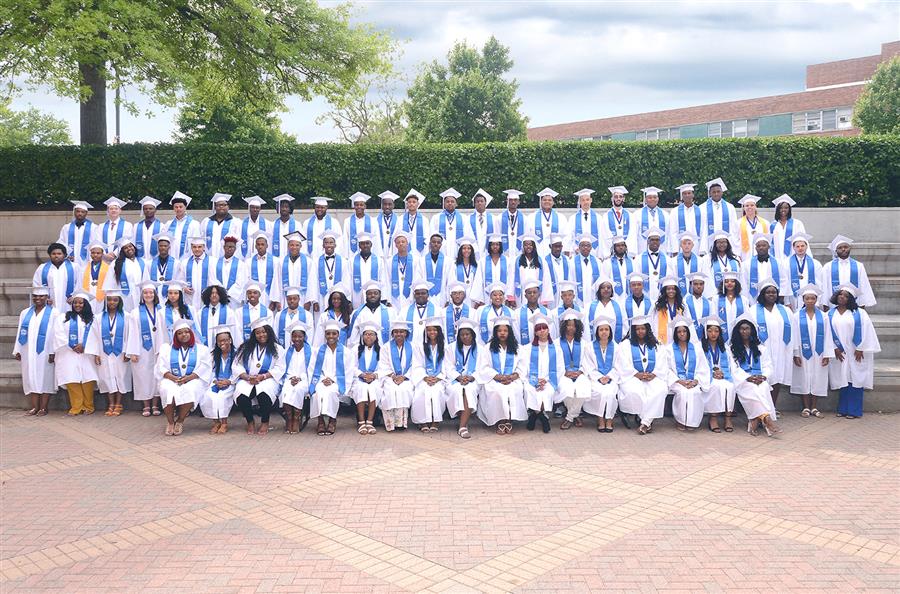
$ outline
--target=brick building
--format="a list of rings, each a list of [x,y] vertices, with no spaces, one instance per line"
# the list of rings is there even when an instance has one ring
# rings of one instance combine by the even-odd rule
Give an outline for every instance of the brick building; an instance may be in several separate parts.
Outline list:
[[[900,40],[882,44],[881,54],[806,66],[806,90],[795,93],[676,109],[530,128],[527,133],[530,140],[645,140],[716,137],[742,137],[788,135],[793,134],[857,135],[860,131],[852,126],[852,110],[858,96],[880,63],[900,54]]]

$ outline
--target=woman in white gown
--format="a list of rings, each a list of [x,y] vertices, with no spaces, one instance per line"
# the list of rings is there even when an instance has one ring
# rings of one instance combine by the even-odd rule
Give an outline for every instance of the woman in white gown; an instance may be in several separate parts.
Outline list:
[[[124,352],[127,339],[127,325],[121,288],[106,290],[104,310],[92,326],[92,332],[97,333],[97,341],[101,344],[100,361],[98,372],[98,391],[108,395],[109,403],[105,416],[120,416],[123,409],[122,395],[132,391],[132,376],[131,367],[127,362]]]
[[[613,433],[613,422],[618,406],[619,377],[615,369],[615,355],[618,345],[615,341],[613,334],[617,322],[614,318],[599,316],[594,319],[593,323],[594,331],[592,336],[591,347],[592,357],[586,362],[593,363],[593,367],[587,370],[591,381],[591,398],[583,406],[584,411],[597,417],[597,431],[603,433]]]
[[[475,378],[479,347],[476,338],[477,323],[470,319],[461,319],[457,324],[457,331],[456,340],[450,344],[451,350],[450,380],[446,386],[446,402],[448,411],[451,418],[460,416],[458,434],[462,439],[469,439],[468,422],[472,414],[477,410],[480,397],[481,387]]]
[[[123,304],[123,311],[127,313],[135,309],[141,302],[141,295],[138,286],[144,277],[148,261],[138,257],[135,245],[130,238],[124,237],[116,243],[118,254],[104,280],[104,288],[106,292],[113,289],[118,289],[122,291]]]
[[[523,421],[527,419],[523,382],[518,371],[519,347],[512,330],[512,321],[509,317],[501,316],[493,319],[491,337],[487,344],[479,350],[475,377],[477,382],[483,386],[484,397],[479,400],[477,415],[488,426],[496,425],[497,434],[508,434],[512,432],[513,421]]]
[[[723,337],[722,326],[724,322],[716,316],[710,316],[701,320],[704,333],[701,339],[701,345],[710,369],[710,380],[708,385],[705,389],[705,411],[708,415],[708,427],[711,432],[721,433],[722,429],[719,425],[719,414],[724,415],[724,432],[734,432],[733,422],[735,395],[731,361],[727,345]]]
[[[235,387],[235,401],[247,422],[247,434],[267,435],[269,428],[270,413],[276,404],[280,390],[280,381],[285,371],[285,351],[278,342],[273,326],[272,318],[264,317],[254,320],[250,325],[250,338],[241,344],[235,357],[234,370],[237,380]],[[256,429],[253,406],[255,402],[259,408],[260,424]]]
[[[443,328],[443,317],[437,316],[425,320],[425,328],[422,342],[413,345],[413,360],[409,375],[414,387],[410,416],[414,424],[419,425],[422,432],[437,432],[442,419],[445,406],[445,383],[451,372]]]
[[[569,309],[561,315],[559,332],[560,338],[559,343],[564,365],[564,373],[559,382],[560,397],[566,407],[566,415],[560,426],[560,430],[569,430],[572,426],[583,427],[583,421],[580,416],[584,405],[592,397],[591,373],[595,371],[597,365],[593,360],[593,351],[590,339],[584,340],[584,323],[581,314],[575,310]]]
[[[234,364],[236,352],[233,339],[233,325],[221,325],[210,329],[210,337],[214,345],[211,355],[212,361],[212,380],[199,404],[200,409],[204,417],[213,420],[213,424],[210,430],[210,434],[223,434],[227,432],[227,423],[230,412],[234,404],[234,397],[235,385],[237,377],[234,371]]]
[[[312,349],[306,339],[311,333],[307,324],[302,321],[298,320],[286,328],[284,332],[290,341],[285,350],[285,371],[281,381],[281,392],[279,398],[283,406],[286,417],[285,433],[294,434],[301,432],[305,428],[310,416],[311,402],[309,396],[309,379],[308,374],[312,358]]]
[[[409,338],[411,334],[409,324],[404,320],[394,320],[391,325],[391,332],[392,340],[383,347],[383,351],[380,355],[378,370],[379,376],[383,378],[381,383],[382,391],[380,405],[386,430],[390,432],[397,428],[404,429],[408,427],[408,416],[409,408],[412,402],[414,387],[410,377],[410,371],[412,364],[412,344]]]
[[[94,413],[94,392],[97,380],[98,359],[102,349],[98,338],[99,334],[90,330],[96,321],[91,308],[92,296],[83,291],[78,291],[72,295],[71,310],[58,317],[54,331],[53,351],[55,355],[55,368],[56,384],[66,389],[70,400],[69,416]]]
[[[130,363],[133,379],[133,400],[143,403],[143,417],[161,415],[158,385],[155,375],[157,357],[162,347],[167,341],[167,334],[163,317],[163,309],[160,303],[155,281],[146,280],[136,287],[141,296],[141,304],[127,315],[128,329],[126,333],[126,344],[125,353]]]
[[[792,317],[793,372],[790,387],[790,392],[801,397],[803,402],[801,416],[805,418],[814,417],[820,418],[824,415],[817,409],[817,398],[828,396],[828,368],[830,359],[834,352],[831,329],[828,317],[818,306],[821,293],[818,286],[810,284],[800,290],[802,306]]]
[[[874,354],[881,351],[880,344],[873,325],[867,312],[856,304],[857,289],[850,284],[841,286],[830,299],[834,307],[829,312],[829,316],[836,355],[829,365],[829,380],[831,389],[839,389],[839,400],[836,413],[838,417],[853,419],[863,416],[863,389],[873,389],[874,367]]]
[[[318,417],[316,432],[321,436],[333,435],[336,429],[336,416],[341,398],[347,398],[352,380],[356,372],[356,349],[346,347],[340,338],[343,327],[337,320],[327,320],[323,328],[325,343],[313,349],[314,356],[308,369],[310,402],[310,418]]]
[[[709,366],[702,350],[692,337],[693,321],[683,316],[675,319],[672,345],[668,345],[669,374],[669,389],[673,392],[672,411],[678,429],[692,431],[698,427],[703,419],[705,407],[705,398],[704,391],[708,389],[710,378]]]
[[[540,313],[531,316],[534,338],[531,343],[522,346],[522,351],[518,361],[517,371],[523,379],[524,395],[528,413],[527,430],[533,430],[539,420],[544,433],[549,433],[550,429],[549,415],[552,414],[554,404],[561,401],[559,390],[559,385],[565,370],[562,354],[558,344],[554,343],[550,334],[551,319]]]
[[[359,331],[360,338],[357,350],[357,371],[351,389],[351,397],[356,406],[357,413],[358,433],[362,435],[371,435],[377,432],[373,422],[379,401],[382,383],[378,371],[381,349],[379,342],[380,325],[372,321],[361,324]]]
[[[658,342],[651,328],[651,320],[649,316],[636,316],[632,319],[628,337],[616,348],[615,363],[615,370],[620,379],[619,388],[619,409],[624,414],[631,414],[639,419],[638,434],[645,435],[652,431],[652,422],[663,416],[669,383],[668,378],[669,364],[667,350]]]
[[[187,415],[202,398],[212,379],[212,360],[209,350],[195,335],[191,321],[182,319],[172,325],[173,337],[171,344],[163,344],[156,361],[156,378],[159,385],[159,391],[167,421],[166,435],[181,435],[184,421]]]
[[[768,378],[772,373],[772,361],[767,347],[760,341],[755,321],[749,314],[739,319],[732,330],[730,344],[732,373],[734,377],[735,391],[748,418],[748,432],[755,437],[761,423],[770,437],[782,430],[775,422],[776,411],[771,395],[771,390]]]
[[[773,279],[767,278],[758,283],[759,290],[756,307],[749,310],[747,317],[752,317],[758,332],[759,339],[768,352],[772,366],[771,372],[767,378],[772,391],[771,399],[775,406],[782,386],[789,386],[792,375],[792,343],[791,310],[778,302],[780,296],[778,287]]]

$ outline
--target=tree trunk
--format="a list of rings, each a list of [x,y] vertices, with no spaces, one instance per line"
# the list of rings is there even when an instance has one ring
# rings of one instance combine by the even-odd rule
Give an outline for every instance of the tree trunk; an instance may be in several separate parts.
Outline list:
[[[92,92],[90,97],[80,103],[80,144],[84,144],[107,145],[106,106],[106,81],[99,67],[82,63],[79,66],[85,85],[89,87]]]

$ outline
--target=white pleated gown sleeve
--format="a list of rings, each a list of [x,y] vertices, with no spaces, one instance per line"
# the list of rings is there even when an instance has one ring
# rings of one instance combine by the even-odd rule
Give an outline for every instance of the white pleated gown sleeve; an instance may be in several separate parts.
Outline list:
[[[582,407],[585,412],[607,419],[612,419],[618,408],[618,395],[620,378],[615,366],[616,351],[622,347],[611,340],[607,345],[607,349],[613,349],[612,360],[610,368],[604,372],[601,368],[592,343],[586,343],[590,350],[590,361],[594,366],[587,370],[591,383],[591,398]],[[606,351],[601,350],[601,357],[610,356]],[[605,384],[601,382],[609,379]],[[621,344],[630,344],[626,342]]]
[[[771,386],[769,380],[757,385],[745,380],[751,375],[742,368],[732,355],[730,363],[735,386],[735,392],[748,418],[753,419],[767,413],[775,418],[776,413],[774,404],[771,397]],[[769,351],[765,345],[759,345],[760,355],[761,375],[770,378],[773,370],[772,360]]]
[[[285,366],[285,371],[283,376],[279,398],[280,402],[301,410],[309,393],[309,363],[306,358],[303,350],[297,351],[291,343],[285,351],[285,363],[287,363],[287,356],[290,350],[294,350],[291,356],[290,364]],[[310,348],[310,355],[312,358],[313,354]]]
[[[412,403],[414,388],[413,384],[408,375],[404,376],[408,379],[397,385],[391,376],[394,372],[391,356],[391,344],[387,343],[381,347],[379,363],[377,372],[381,380],[381,386],[382,392],[379,407],[383,410],[388,410],[409,408]],[[406,356],[404,352],[403,359]],[[407,344],[406,348],[410,348]]]
[[[171,380],[165,378],[164,374],[171,371],[171,358],[172,344],[163,344],[156,361],[156,376],[159,386],[159,394],[163,406],[173,405],[193,404],[195,409],[197,404],[202,398],[210,383],[213,375],[212,370],[212,359],[209,349],[201,343],[196,342],[194,347],[197,351],[196,364],[194,370],[198,377],[180,386]]]
[[[710,370],[704,353],[699,344],[693,343],[693,350],[696,361],[696,366],[693,374],[687,374],[687,354],[685,358],[685,379],[694,379],[698,381],[698,385],[692,388],[688,388],[678,383],[679,377],[674,349],[679,349],[679,345],[673,344],[666,347],[669,363],[669,389],[673,394],[672,409],[673,415],[678,423],[687,427],[699,427],[705,411],[705,403],[706,399],[704,391],[708,389],[710,380]]]
[[[474,379],[477,368],[478,349],[482,347],[460,345],[462,349],[462,355],[457,350],[457,343],[452,343],[448,348],[446,355],[450,361],[449,368],[449,377],[445,388],[447,409],[451,418],[456,417],[467,404],[470,411],[477,411],[481,387],[476,378],[465,385],[458,382],[457,378],[461,375],[471,375]],[[467,356],[476,359],[471,372],[457,372],[457,362],[463,370],[467,369],[465,365],[469,363]]]
[[[227,419],[235,402],[234,394],[237,377],[233,358],[231,373],[225,377],[225,363],[228,357],[223,357],[220,363],[220,370],[216,370],[214,361],[210,364],[213,366],[209,385],[203,395],[198,405],[204,417],[212,419]],[[215,389],[215,381],[217,373],[222,374],[222,379],[228,379],[231,383],[226,388]]]
[[[437,423],[442,420],[445,406],[445,382],[451,372],[448,366],[449,362],[446,354],[450,347],[445,347],[445,356],[438,362],[437,348],[432,349],[431,364],[437,367],[437,373],[432,377],[436,377],[440,380],[431,387],[423,380],[429,376],[426,366],[427,355],[425,355],[423,346],[417,343],[413,348],[413,355],[412,364],[409,375],[414,387],[410,413],[411,419],[415,424]]]
[[[506,385],[497,382],[494,378],[499,372],[493,365],[493,360],[489,345],[479,347],[477,364],[476,379],[483,387],[484,397],[479,400],[477,411],[478,416],[487,426],[492,426],[502,420],[515,420],[522,421],[527,420],[527,412],[525,404],[523,380],[521,378]],[[501,348],[497,354],[500,366],[504,365],[507,353],[506,349]],[[522,347],[520,346],[519,354],[513,357],[511,372],[516,371],[518,365],[517,358],[521,357]]]
[[[57,385],[55,381],[55,365],[49,362],[49,356],[53,354],[56,328],[58,324],[58,310],[46,305],[39,314],[33,314],[28,327],[26,343],[22,346],[18,340],[24,318],[29,310],[25,309],[19,316],[16,335],[13,344],[13,355],[19,354],[21,358],[20,364],[23,390],[24,394],[55,394],[57,390]],[[37,352],[41,324],[47,318],[43,349],[41,353]]]
[[[53,350],[55,355],[55,373],[57,385],[62,387],[70,383],[87,383],[98,380],[98,367],[95,362],[94,357],[102,352],[97,333],[89,330],[83,353],[77,353],[70,348],[68,344],[69,322],[65,320],[65,315],[57,316],[54,332]],[[80,316],[77,320],[78,342],[82,342],[85,332],[85,325]],[[95,317],[93,324],[99,324],[99,317]]]
[[[649,426],[653,420],[663,417],[668,388],[668,375],[669,365],[667,348],[662,344],[656,349],[654,369],[648,370],[656,375],[651,381],[642,381],[635,377],[636,370],[632,358],[632,346],[628,340],[624,340],[616,347],[615,360],[615,369],[620,378],[619,391],[619,408],[623,413],[639,415],[641,424]]]
[[[369,347],[365,347],[362,355],[357,360],[357,369],[352,384],[351,391],[351,397],[354,403],[368,402],[378,405],[380,398],[382,381],[382,377],[379,373],[379,359],[380,353],[376,353],[374,348]],[[359,376],[363,371],[363,366],[358,363],[361,358],[364,362],[365,368],[372,368],[374,362],[374,367],[371,373],[375,374],[375,378],[370,382],[363,381]],[[356,348],[353,352],[358,352]]]
[[[839,389],[849,384],[866,389],[872,389],[874,384],[874,354],[881,351],[880,344],[873,325],[868,314],[865,310],[859,309],[861,328],[861,337],[860,344],[854,344],[854,318],[851,311],[847,310],[842,314],[836,310],[831,318],[832,329],[838,340],[844,347],[845,356],[843,363],[833,356],[829,365],[829,379],[831,389]],[[854,350],[864,351],[862,362],[855,361]]]
[[[810,394],[820,397],[828,397],[828,365],[822,366],[823,358],[834,358],[834,347],[831,330],[827,314],[822,314],[823,338],[823,353],[818,353],[816,349],[816,343],[819,326],[815,314],[812,319],[807,317],[807,324],[811,346],[811,359],[806,359],[803,353],[800,326],[800,316],[808,316],[804,307],[792,315],[792,340],[793,356],[800,358],[801,366],[792,365],[792,375],[790,387],[791,394],[806,395]]]
[[[155,373],[157,358],[162,345],[166,343],[166,331],[163,321],[163,310],[157,306],[157,321],[156,326],[150,325],[150,348],[145,351],[144,347],[140,324],[140,307],[127,314],[128,328],[126,334],[125,354],[129,356],[132,375],[134,400],[149,400],[158,395],[158,383]]]
[[[116,392],[122,394],[132,391],[132,368],[125,360],[125,350],[124,345],[127,344],[128,326],[127,318],[123,315],[121,322],[124,326],[123,344],[123,352],[117,355],[111,353],[107,355],[104,351],[102,339],[103,334],[102,325],[102,317],[106,316],[105,312],[97,316],[91,330],[92,333],[96,333],[96,341],[100,344],[99,351],[101,363],[98,369],[98,392],[107,394]],[[110,328],[111,333],[115,336],[116,328]]]

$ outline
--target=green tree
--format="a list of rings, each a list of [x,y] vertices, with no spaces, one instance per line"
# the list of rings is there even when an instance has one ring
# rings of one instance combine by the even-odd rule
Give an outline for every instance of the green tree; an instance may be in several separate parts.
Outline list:
[[[48,83],[59,95],[77,99],[81,105],[80,134],[82,144],[106,144],[106,90],[133,84],[161,105],[174,106],[181,90],[193,91],[216,79],[243,97],[298,95],[306,100],[315,95],[338,96],[363,74],[381,69],[389,41],[366,25],[350,24],[350,7],[322,8],[313,0],[109,0],[5,0],[0,3],[0,75],[8,79],[24,74],[31,84]],[[135,112],[136,108],[132,103],[125,106]]]
[[[900,134],[900,56],[896,56],[890,60],[879,65],[870,82],[866,86],[857,101],[854,109],[853,122],[855,126],[860,128],[864,134]]]
[[[333,109],[317,118],[317,124],[331,123],[338,131],[342,140],[347,143],[358,144],[396,143],[405,140],[406,126],[403,104],[392,96],[389,89],[397,81],[390,75],[386,74],[364,80],[356,90],[333,103]]]
[[[480,52],[464,43],[456,43],[448,54],[448,62],[446,66],[434,61],[423,68],[408,91],[408,100],[405,111],[409,121],[408,138],[415,141],[438,142],[477,142],[522,140],[526,138],[527,118],[520,113],[521,100],[516,98],[518,82],[502,78],[514,66],[507,48],[491,37]]]
[[[34,107],[30,107],[23,111],[16,111],[10,108],[10,99],[0,99],[0,146],[10,146],[28,144],[53,145],[63,145],[72,143],[67,122],[48,114],[44,114]]]
[[[178,130],[175,135],[176,140],[183,142],[272,144],[296,143],[296,138],[281,131],[281,120],[277,113],[282,110],[282,106],[276,102],[262,98],[251,102],[239,97],[218,96],[214,97],[196,94],[185,99],[180,105],[177,120]]]

